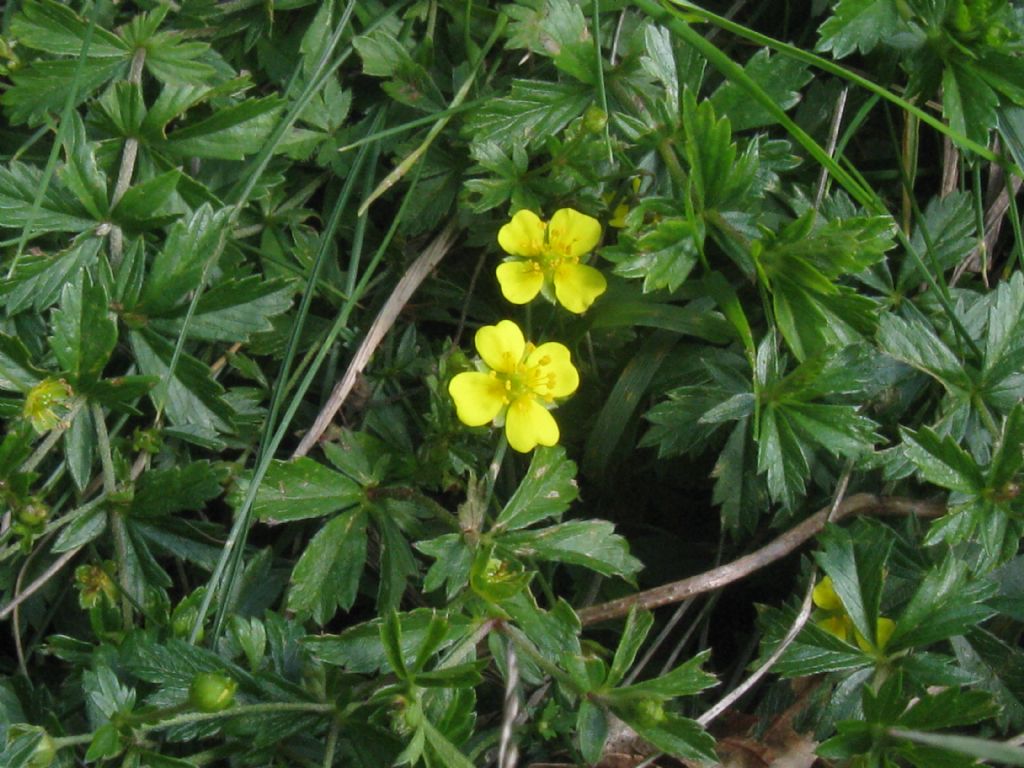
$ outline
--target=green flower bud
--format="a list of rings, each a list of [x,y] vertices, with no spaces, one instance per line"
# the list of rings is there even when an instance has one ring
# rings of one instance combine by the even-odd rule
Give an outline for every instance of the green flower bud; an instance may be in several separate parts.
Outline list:
[[[26,763],[26,768],[48,768],[54,761],[57,751],[56,745],[52,737],[42,728],[38,726],[18,723],[10,726],[7,736],[9,742],[31,733],[40,733],[41,735]]]
[[[608,120],[608,116],[606,112],[597,106],[592,104],[586,110],[583,117],[583,123],[586,130],[592,133],[598,133],[604,130]]]
[[[37,499],[32,499],[27,503],[18,507],[15,514],[17,521],[26,527],[33,528],[41,527],[47,519],[49,515],[49,509]]]
[[[228,708],[233,704],[237,683],[229,677],[216,673],[198,673],[193,679],[189,689],[189,702],[192,707],[200,711],[209,713],[222,711]]]

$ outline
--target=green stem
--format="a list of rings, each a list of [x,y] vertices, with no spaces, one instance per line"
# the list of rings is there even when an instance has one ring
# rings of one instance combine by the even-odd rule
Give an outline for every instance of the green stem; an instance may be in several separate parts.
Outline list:
[[[520,629],[510,624],[502,624],[497,629],[521,652],[554,679],[564,686],[578,693],[584,693],[570,676],[536,648],[532,642]]]

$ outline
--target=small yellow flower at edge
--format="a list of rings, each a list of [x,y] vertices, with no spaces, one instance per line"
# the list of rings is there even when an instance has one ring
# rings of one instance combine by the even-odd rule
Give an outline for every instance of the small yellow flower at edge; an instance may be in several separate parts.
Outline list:
[[[825,576],[812,590],[812,599],[815,605],[828,615],[815,622],[817,626],[845,642],[849,642],[851,633],[858,646],[866,653],[884,651],[895,629],[895,621],[885,617],[878,617],[876,628],[876,641],[873,646],[854,626],[839,596],[835,591],[833,583],[829,576]]]
[[[519,327],[513,321],[503,320],[497,324],[480,328],[475,335],[475,347],[489,370],[459,373],[449,383],[449,392],[455,404],[458,417],[467,426],[480,426],[492,422],[499,427],[503,422],[510,447],[520,452],[528,452],[538,445],[551,446],[557,443],[560,434],[557,423],[548,410],[557,398],[564,398],[576,391],[579,383],[578,372],[571,362],[569,350],[558,342],[549,342],[536,346],[526,341]]]
[[[520,210],[499,230],[498,239],[500,245],[512,258],[497,266],[496,275],[505,299],[515,304],[527,304],[543,291],[549,299],[552,286],[555,299],[570,312],[581,314],[607,289],[606,279],[600,271],[580,262],[580,258],[597,246],[601,236],[601,226],[596,219],[569,208],[564,208],[555,212],[550,221],[546,223],[530,210]]]

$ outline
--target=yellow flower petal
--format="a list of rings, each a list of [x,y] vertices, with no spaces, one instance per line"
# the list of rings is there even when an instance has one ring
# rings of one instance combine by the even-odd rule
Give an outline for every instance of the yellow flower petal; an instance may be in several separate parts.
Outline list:
[[[504,406],[505,389],[503,382],[495,376],[480,372],[465,372],[455,375],[449,385],[449,392],[455,404],[458,418],[467,426],[479,426],[491,422]]]
[[[562,344],[555,342],[549,342],[539,346],[527,356],[526,365],[529,369],[538,368],[542,376],[541,384],[535,390],[544,397],[556,398],[565,397],[575,392],[579,384],[578,372],[571,362],[569,350]]]
[[[541,255],[544,246],[545,224],[536,214],[528,210],[520,210],[515,214],[510,222],[501,227],[498,234],[499,245],[509,254],[525,257],[535,257]]]
[[[815,605],[827,611],[832,611],[843,610],[843,604],[834,589],[833,582],[829,576],[825,576],[814,588],[812,594],[812,599]]]
[[[551,446],[557,444],[559,437],[559,429],[552,415],[532,397],[524,396],[516,399],[510,406],[506,418],[506,434],[510,446],[517,451],[525,453],[530,451],[538,445]]]
[[[512,374],[522,359],[526,350],[526,343],[521,330],[515,323],[509,320],[502,320],[497,325],[480,327],[475,336],[475,345],[483,361],[492,369],[500,373]]]
[[[577,258],[591,251],[601,239],[601,225],[596,219],[570,208],[564,208],[555,212],[548,225],[548,244],[551,249],[561,255]]]
[[[533,300],[540,291],[544,281],[543,273],[537,264],[531,261],[509,261],[499,265],[496,270],[496,276],[501,288],[503,296],[513,304],[524,304]]]
[[[848,618],[844,615],[833,616],[817,621],[816,625],[822,629],[843,641],[847,641],[849,632],[850,622]]]
[[[887,645],[894,631],[896,626],[894,621],[885,617],[879,617],[877,621],[876,630],[876,635],[877,641],[873,647],[859,631],[855,631],[855,639],[858,646],[866,653],[871,653],[874,651],[882,652]]]
[[[607,285],[606,279],[601,272],[594,268],[586,265],[571,263],[562,265],[555,270],[554,278],[555,293],[557,300],[569,311],[577,314],[582,313],[589,307],[598,296],[605,292]]]

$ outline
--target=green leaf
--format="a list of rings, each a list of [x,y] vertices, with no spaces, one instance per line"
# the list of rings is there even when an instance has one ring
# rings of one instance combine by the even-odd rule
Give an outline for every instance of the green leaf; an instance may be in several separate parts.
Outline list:
[[[426,739],[427,750],[434,754],[437,760],[437,765],[453,768],[474,768],[474,764],[428,720],[423,719],[422,726]]]
[[[983,691],[966,691],[955,688],[950,688],[934,694],[927,694],[917,698],[910,708],[899,716],[898,723],[902,728],[929,731],[975,724],[995,716],[998,710],[993,701],[991,695]]]
[[[154,518],[161,517],[184,511],[201,511],[206,502],[219,496],[222,489],[216,470],[209,461],[203,460],[160,469],[151,469],[142,475],[136,485],[130,511],[130,516]]]
[[[508,30],[508,48],[525,48],[539,55],[550,57],[558,68],[580,81],[592,85],[598,80],[595,70],[596,53],[581,7],[570,0],[546,0],[538,11],[518,5],[509,5],[506,10],[511,20]]]
[[[809,621],[786,650],[773,670],[784,677],[798,677],[826,672],[851,671],[873,667],[873,661],[871,657]],[[775,650],[791,628],[796,618],[796,611],[789,609],[783,610],[760,606],[759,616],[764,630],[764,640],[761,647],[761,661],[766,660]]]
[[[359,674],[374,674],[389,668],[382,642],[382,619],[378,618],[347,629],[339,635],[320,635],[304,638],[302,645],[310,651],[314,657],[327,664],[342,667],[351,672]],[[427,608],[421,608],[399,615],[401,623],[401,652],[404,666],[412,665],[432,623],[435,611]],[[478,629],[480,620],[472,620],[462,614],[448,614],[445,638],[438,647],[439,651],[450,647]]]
[[[0,284],[0,295],[6,298],[7,312],[13,316],[31,305],[38,313],[56,303],[64,286],[77,274],[90,268],[96,260],[103,241],[99,238],[86,236],[78,239],[71,247],[54,256],[44,253],[26,255],[18,264],[11,279]]]
[[[976,72],[973,66],[966,62],[955,60],[945,66],[942,77],[943,113],[949,123],[950,129],[979,143],[986,144],[989,133],[996,124],[997,115],[996,111],[999,100],[998,96]]]
[[[182,175],[180,170],[174,169],[155,176],[147,180],[130,186],[111,212],[113,220],[125,226],[143,226],[151,220],[158,220],[167,215],[165,206],[175,192]]]
[[[108,306],[108,298],[102,283],[93,283],[87,272],[82,272],[78,278],[64,287],[59,308],[52,313],[53,335],[50,339],[50,345],[59,364],[68,375],[74,388],[86,390],[100,377],[117,343],[117,325]]]
[[[878,330],[878,342],[885,353],[896,359],[922,371],[935,378],[953,393],[969,389],[971,384],[964,367],[948,347],[920,317],[907,320],[886,312],[880,318]]]
[[[13,83],[0,97],[0,103],[5,107],[11,123],[16,125],[21,124],[38,125],[45,122],[49,114],[60,114],[75,83],[75,106],[80,105],[113,78],[127,74],[128,58],[88,58],[81,67],[77,57],[73,59],[55,61],[45,60],[35,60],[20,68],[9,77]]]
[[[818,537],[823,549],[815,554],[815,559],[832,581],[835,590],[854,625],[864,638],[876,638],[885,567],[893,544],[892,535],[883,527],[863,525],[851,530],[831,525]]]
[[[490,100],[469,115],[463,133],[474,142],[493,142],[507,152],[518,143],[531,147],[540,145],[551,136],[555,136],[572,120],[580,115],[592,101],[592,89],[577,84],[518,79],[513,81],[508,94]]]
[[[69,472],[77,490],[82,492],[92,479],[92,468],[95,458],[96,441],[95,436],[95,426],[90,408],[83,408],[76,414],[64,435],[65,455]]]
[[[1008,280],[1000,283],[993,294],[988,294],[991,301],[982,370],[982,384],[986,401],[1003,411],[1008,411],[1020,400],[1021,370],[1024,365],[1024,277],[1018,271]]]
[[[768,491],[773,500],[789,508],[794,508],[798,497],[804,493],[805,481],[810,473],[802,442],[794,431],[783,410],[772,404],[762,408],[759,422],[757,472],[766,476]]]
[[[801,433],[808,442],[817,443],[834,455],[855,459],[870,451],[876,441],[880,439],[874,432],[875,423],[857,413],[858,409],[854,406],[832,405],[816,403],[792,403],[785,406],[783,411],[797,431]]]
[[[647,636],[653,624],[653,616],[650,612],[631,609],[606,678],[606,685],[613,686],[618,684],[632,665],[639,650]]]
[[[290,308],[294,291],[292,284],[279,281],[264,281],[255,275],[225,281],[207,291],[199,300],[189,326],[189,337],[206,341],[245,342],[254,334],[272,330],[271,318],[284,313]],[[182,323],[178,317],[166,317],[153,321],[152,327],[168,334],[174,334],[179,331]],[[180,308],[176,314],[184,314]]]
[[[380,551],[379,555],[380,577],[378,585],[377,608],[379,612],[398,608],[408,586],[409,578],[417,573],[417,565],[406,537],[393,518],[391,512],[386,508],[378,511],[373,517],[380,536]]]
[[[333,617],[338,607],[346,611],[350,609],[355,600],[367,553],[366,514],[362,509],[352,509],[332,519],[310,540],[292,572],[288,601],[288,608],[301,616],[311,615],[318,624],[323,625]]]
[[[217,69],[205,59],[209,59],[210,47],[207,43],[196,41],[183,41],[183,32],[165,32],[155,35],[147,41],[145,65],[147,71],[158,80],[171,86],[192,86],[214,82],[217,78]]]
[[[359,485],[348,477],[305,457],[289,461],[273,460],[255,497],[254,512],[258,519],[273,523],[298,520],[322,516],[357,505],[365,500],[365,494]]]
[[[967,191],[955,191],[944,197],[935,197],[929,202],[915,228],[911,242],[912,248],[918,253],[925,253],[930,240],[931,246],[930,256],[942,272],[960,263],[977,245],[976,223],[971,196]],[[901,262],[897,285],[909,292],[924,279],[913,258],[904,258]],[[929,237],[929,241],[924,240],[925,231]]]
[[[163,248],[155,259],[144,284],[138,303],[134,310],[149,315],[164,315],[176,307],[188,294],[199,286],[205,261],[215,249],[229,218],[227,209],[214,210],[210,205],[203,205],[187,219],[176,222],[171,228]]]
[[[667,714],[660,721],[652,723],[641,717],[636,717],[631,710],[619,708],[615,712],[644,739],[659,749],[675,757],[700,761],[715,761],[715,739],[709,734],[695,721],[672,714]]]
[[[801,99],[800,91],[813,78],[806,65],[794,58],[777,54],[772,56],[766,47],[755,53],[744,67],[745,73],[781,108],[787,110],[797,105]],[[742,131],[774,124],[777,119],[755,100],[751,98],[746,88],[731,80],[727,80],[709,98],[716,112],[728,119],[734,132]]]
[[[105,219],[108,213],[107,182],[106,176],[98,169],[95,153],[96,146],[88,142],[83,122],[77,112],[71,112],[70,128],[65,136],[64,149],[66,161],[60,173],[60,178],[94,219],[101,221]]]
[[[12,19],[10,32],[19,44],[32,49],[63,56],[80,56],[88,30],[88,24],[67,6],[53,0],[25,0],[19,7],[19,11]],[[96,25],[91,33],[88,55],[95,58],[128,58],[132,54],[129,46],[120,38],[100,25]]]
[[[904,450],[908,458],[913,462],[921,476],[926,480],[947,489],[969,494],[980,494],[984,488],[985,483],[980,469],[972,457],[949,436],[941,437],[926,426],[915,432],[905,428],[901,428]]]
[[[86,762],[94,762],[106,758],[112,758],[119,754],[123,747],[118,729],[112,722],[102,725],[94,732],[93,737],[86,752],[85,758]]]
[[[181,426],[195,426],[210,432],[231,432],[235,411],[223,398],[223,388],[211,378],[209,367],[185,352],[180,355],[172,378],[169,367],[175,349],[168,341],[146,329],[129,331],[129,342],[140,370],[144,375],[156,377],[158,381],[151,394],[154,399],[165,404],[167,415],[173,424]]]
[[[743,154],[739,154],[736,146],[732,141],[732,127],[729,118],[718,118],[710,100],[703,100],[698,105],[693,94],[687,90],[683,100],[683,122],[686,138],[685,150],[690,169],[694,202],[699,211],[714,210],[722,211],[742,202],[754,180],[758,163],[754,143]]]
[[[234,105],[220,108],[209,118],[175,130],[169,134],[166,142],[162,147],[165,151],[182,158],[192,157],[231,160],[241,160],[261,149],[276,124],[277,114],[282,107],[282,100],[275,95],[261,98],[248,99]]]
[[[616,262],[614,273],[629,280],[643,278],[643,293],[664,289],[674,291],[683,284],[698,261],[702,238],[702,233],[688,219],[679,217],[658,218],[637,240],[628,242],[627,256],[621,258],[615,250],[606,251],[605,256]],[[648,206],[641,204],[637,210],[647,210]]]
[[[840,0],[834,8],[833,15],[822,24],[819,30],[820,38],[816,49],[820,51],[831,51],[835,58],[843,58],[857,50],[861,53],[868,53],[883,41],[889,44],[906,37],[910,29],[900,18],[896,4],[888,0]]]
[[[669,700],[677,697],[694,695],[718,683],[715,677],[700,668],[708,659],[710,652],[706,650],[699,653],[686,662],[662,676],[616,689],[615,693],[623,695],[641,693],[647,696],[653,696]]]
[[[588,699],[584,698],[580,703],[576,724],[576,732],[578,737],[581,754],[586,762],[591,765],[598,763],[603,756],[603,750],[608,734],[607,716],[601,707]]]
[[[549,448],[541,447],[535,451],[525,477],[498,517],[493,530],[517,530],[549,518],[558,518],[578,496],[578,488],[575,481],[576,465],[567,458],[564,448],[556,446]]]
[[[0,227],[19,229],[31,224],[33,232],[81,232],[96,226],[96,222],[85,208],[56,180],[51,180],[44,193],[38,209],[34,211],[34,202],[42,183],[42,169],[17,161],[12,161],[0,166]]]
[[[52,548],[53,553],[61,553],[76,549],[98,538],[106,530],[108,517],[105,509],[101,506],[95,506],[81,514],[77,514],[60,533]]]
[[[429,568],[424,578],[423,587],[424,592],[431,592],[445,585],[446,599],[450,602],[455,595],[465,587],[468,581],[473,558],[473,553],[460,534],[453,533],[443,535],[432,540],[417,542],[414,547],[428,556],[435,558],[435,562]]]
[[[0,333],[0,389],[9,391],[26,392],[46,376],[46,372],[37,368],[32,364],[30,355],[24,344],[17,338]]]
[[[572,521],[538,530],[521,531],[505,535],[500,538],[500,545],[516,552],[519,556],[580,565],[607,576],[630,576],[644,567],[641,562],[629,554],[629,543],[614,531],[614,525],[608,521]]]
[[[1018,402],[1005,420],[989,465],[986,481],[987,486],[999,494],[1009,496],[1012,482],[1024,464],[1024,405]]]
[[[767,495],[764,483],[757,475],[755,447],[751,438],[749,420],[743,418],[734,427],[710,474],[715,480],[712,499],[713,503],[720,506],[723,525],[734,531],[754,532],[760,513],[767,507]]]
[[[666,93],[666,101],[670,108],[670,115],[678,112],[680,87],[675,54],[673,49],[672,38],[668,30],[662,27],[651,24],[645,26],[644,32],[645,54],[640,59],[640,64],[644,71],[661,84]]]
[[[897,620],[888,648],[894,651],[915,646],[924,646],[965,632],[972,627],[979,625],[993,615],[994,610],[981,603],[995,592],[995,583],[972,578],[967,564],[949,555],[940,566],[928,571],[910,601]],[[918,724],[910,727],[922,727]]]
[[[393,609],[384,616],[380,626],[380,637],[383,650],[389,666],[398,678],[403,680],[408,678],[408,673],[403,653],[402,636],[402,628],[399,613]],[[426,636],[430,634],[434,625],[435,616],[432,612],[426,628]]]
[[[391,97],[407,106],[432,112],[444,108],[444,99],[426,69],[412,58],[402,43],[383,28],[378,28],[369,34],[357,37],[352,42],[363,61],[363,70],[366,75],[393,78],[381,86]]]

